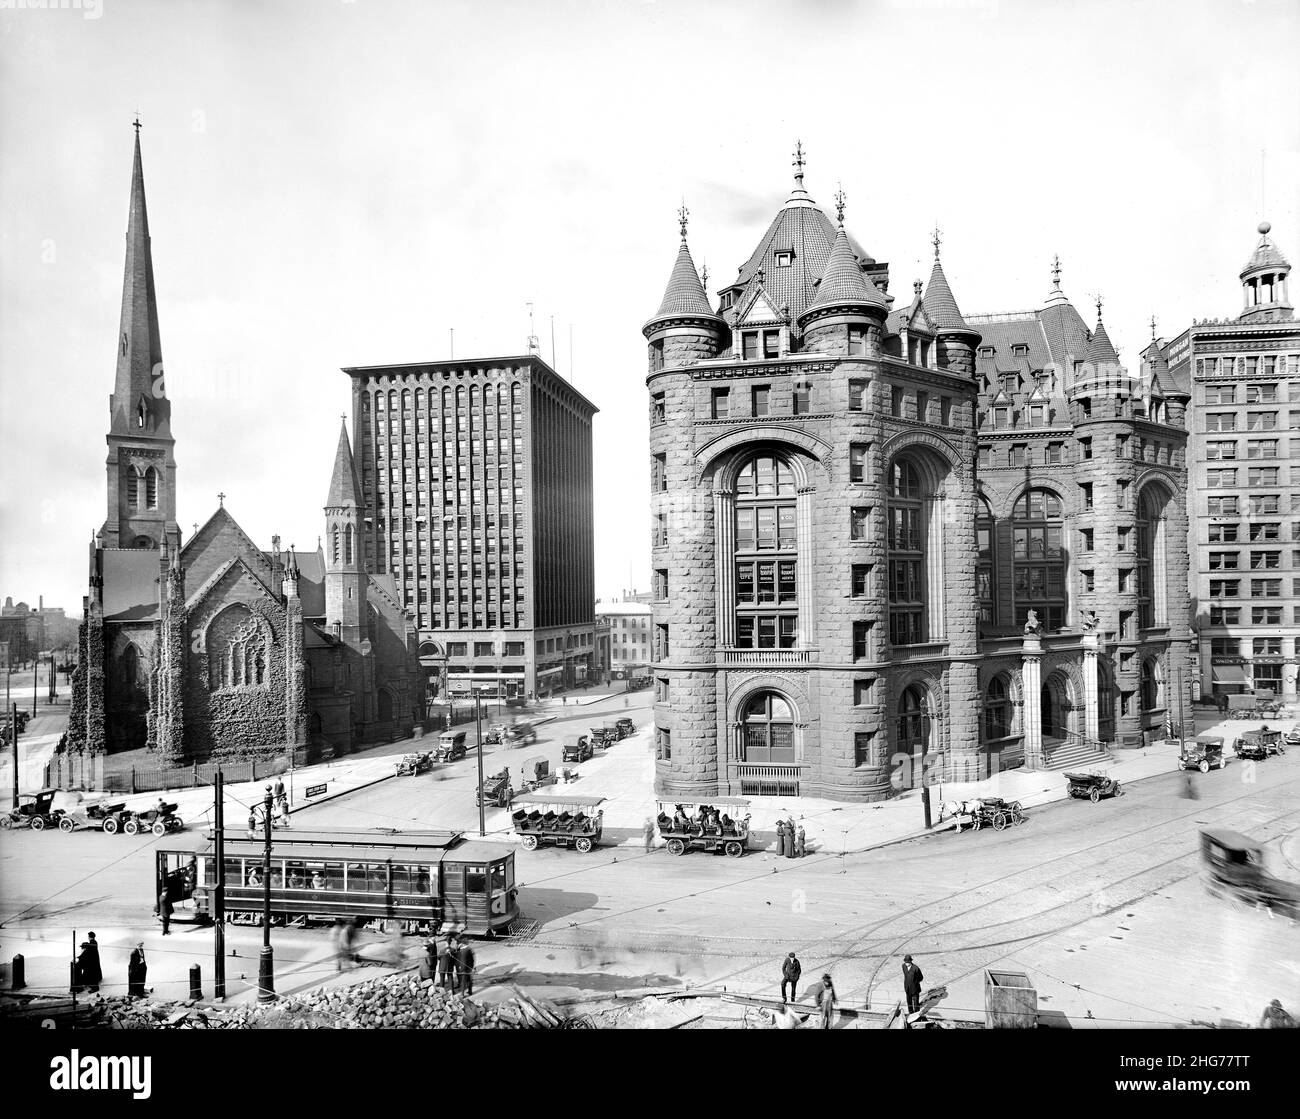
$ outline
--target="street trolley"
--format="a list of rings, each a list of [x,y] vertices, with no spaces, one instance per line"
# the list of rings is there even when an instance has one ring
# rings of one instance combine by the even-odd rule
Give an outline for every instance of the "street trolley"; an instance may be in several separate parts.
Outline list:
[[[1292,919],[1300,917],[1300,883],[1277,878],[1266,868],[1263,843],[1236,831],[1216,828],[1202,830],[1200,834],[1202,859],[1205,869],[1204,883],[1212,895],[1268,908]]]
[[[706,801],[659,801],[657,815],[658,830],[670,854],[681,855],[690,850],[701,850],[732,857],[740,857],[747,850],[749,837],[750,801],[742,798],[713,797]],[[671,817],[665,810],[669,805],[675,809]]]
[[[585,853],[600,844],[603,825],[603,797],[593,796],[566,795],[558,793],[539,793],[516,797],[513,803],[512,823],[523,847],[531,851],[542,845],[552,845]]]
[[[270,903],[273,924],[330,924],[343,919],[398,927],[402,932],[435,932],[444,925],[475,935],[492,936],[506,933],[519,915],[513,849],[499,843],[467,838],[460,831],[304,830],[274,832],[270,860]],[[155,897],[165,889],[174,907],[173,918],[209,923],[213,920],[216,861],[212,842],[198,850],[159,850],[155,861]],[[227,920],[260,924],[264,901],[264,844],[227,830],[224,846],[224,889]]]

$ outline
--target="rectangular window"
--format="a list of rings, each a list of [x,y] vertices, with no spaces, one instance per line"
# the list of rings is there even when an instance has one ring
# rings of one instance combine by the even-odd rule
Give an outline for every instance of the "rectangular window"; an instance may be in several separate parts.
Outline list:
[[[978,460],[977,464],[979,468],[987,468],[991,466],[991,456],[992,448],[988,445],[981,445],[978,449]]]
[[[1209,469],[1206,473],[1206,485],[1212,488],[1235,487],[1237,483],[1237,469]]]
[[[508,641],[504,643],[504,656],[509,657],[521,657],[525,655],[525,649],[524,642],[520,641]]]
[[[1094,549],[1093,528],[1080,529],[1081,539],[1081,550],[1084,552],[1092,552]]]
[[[749,361],[756,360],[758,356],[759,338],[758,332],[754,331],[742,332],[742,360]]]
[[[850,511],[851,541],[866,541],[869,537],[869,523],[870,507],[853,507]]]
[[[1063,444],[1059,442],[1052,442],[1047,445],[1045,455],[1045,463],[1048,465],[1054,465],[1061,464],[1063,460]]]
[[[664,423],[666,418],[665,409],[665,393],[660,392],[652,395],[651,424],[656,425]],[[522,439],[517,437],[514,441],[516,454],[522,453]]]
[[[851,483],[867,483],[867,470],[869,445],[863,444],[850,444],[850,466],[849,479]]]
[[[474,657],[488,657],[495,655],[495,646],[494,642],[482,642],[476,641],[474,644]]]
[[[1210,551],[1209,556],[1209,570],[1234,570],[1238,568],[1238,552]]]
[[[1268,486],[1279,486],[1279,467],[1253,467],[1248,469],[1248,485],[1253,486],[1261,485]]]
[[[1093,507],[1093,483],[1081,483],[1079,487],[1081,496],[1083,510],[1091,510]]]
[[[894,386],[890,389],[891,395],[891,417],[903,417],[903,408],[904,394],[902,388]]]
[[[1277,515],[1280,511],[1280,495],[1273,494],[1271,495],[1250,495],[1248,501],[1248,511],[1251,516],[1262,515]]]
[[[868,659],[870,654],[869,637],[874,622],[868,621],[856,621],[852,623],[853,659],[859,661]]]
[[[864,380],[849,380],[849,410],[857,412],[866,411],[868,382]]]
[[[1280,656],[1282,652],[1281,637],[1264,637],[1262,638],[1252,638],[1253,655],[1261,655]]]
[[[1092,438],[1083,438],[1078,440],[1081,451],[1081,456],[1083,460],[1089,460],[1093,458],[1092,447]]]
[[[871,564],[853,564],[851,568],[851,596],[857,598],[868,596],[869,575],[872,568]]]
[[[652,493],[666,492],[668,488],[667,478],[666,453],[660,453],[652,456]]]
[[[729,418],[730,398],[730,389],[714,387],[711,394],[711,417],[715,419],[724,419]]]
[[[1251,551],[1251,570],[1272,570],[1280,568],[1281,553],[1277,551]]]
[[[929,395],[927,392],[918,392],[916,399],[916,417],[919,422],[928,422],[928,417]]]
[[[1132,584],[1133,569],[1120,569],[1118,575],[1118,583],[1119,593],[1124,594],[1128,593],[1133,589]]]
[[[661,661],[668,659],[670,650],[669,635],[669,627],[666,623],[656,624],[655,643],[655,659]]]
[[[1210,405],[1235,404],[1236,388],[1235,384],[1210,384],[1205,387],[1205,404]]]
[[[860,677],[853,680],[854,706],[863,706],[873,702],[872,695],[873,677]]]
[[[463,657],[467,655],[468,646],[468,642],[448,642],[447,649],[449,657]]]
[[[1247,446],[1247,459],[1253,459],[1279,458],[1279,442],[1276,438],[1266,440],[1249,440]]]
[[[849,325],[848,330],[848,355],[865,355],[867,351],[867,341],[868,337],[866,327]]]
[[[1236,413],[1208,413],[1205,418],[1207,432],[1231,432],[1237,430]]]
[[[1210,643],[1211,647],[1211,657],[1235,657],[1240,655],[1240,640],[1236,638],[1212,638]]]
[[[855,766],[860,767],[872,764],[873,743],[876,732],[872,731],[854,732]]]
[[[655,517],[653,538],[655,547],[666,547],[668,542],[667,513],[657,513]]]
[[[1207,511],[1210,516],[1239,516],[1239,498],[1234,497],[1207,497]]]
[[[1249,383],[1246,387],[1246,404],[1261,403],[1275,403],[1278,399],[1278,385],[1274,383]],[[1247,359],[1252,362],[1255,359]]]
[[[1282,620],[1282,607],[1253,607],[1252,612],[1252,625],[1280,625]]]
[[[1026,459],[1026,444],[1012,444],[1010,451],[1010,460],[1009,465],[1012,467],[1024,467]]]
[[[1210,625],[1215,626],[1234,626],[1239,624],[1240,618],[1240,607],[1225,607],[1211,605],[1210,610]]]
[[[671,760],[672,753],[671,748],[671,733],[670,729],[657,727],[656,730],[656,756],[658,760],[665,761]]]
[[[771,330],[763,332],[763,354],[766,359],[773,359],[779,357],[779,352],[780,336],[779,331]]]
[[[667,600],[668,596],[668,569],[655,569],[655,596],[657,600],[662,601]]]
[[[1211,461],[1222,460],[1234,460],[1237,456],[1237,441],[1209,441],[1206,445],[1206,458]]]
[[[1252,599],[1281,597],[1282,580],[1278,579],[1251,579],[1251,595]]]
[[[764,417],[769,415],[769,404],[770,388],[766,386],[756,386],[751,389],[752,405],[752,415],[756,417]]]
[[[1126,527],[1117,528],[1117,551],[1124,552],[1130,550],[1130,529]]]
[[[806,383],[796,383],[793,388],[792,395],[792,410],[794,415],[805,415],[810,413],[811,392],[810,385]]]
[[[1093,570],[1081,570],[1080,574],[1081,576],[1082,590],[1089,593],[1095,591],[1095,574]]]
[[[660,702],[665,702],[669,700],[670,694],[670,678],[656,678],[656,700]]]
[[[1247,416],[1247,431],[1266,430],[1276,430],[1278,416],[1276,412],[1250,412]]]
[[[1129,482],[1122,480],[1118,482],[1117,497],[1117,509],[1128,509]]]
[[[1210,598],[1235,598],[1240,597],[1240,584],[1238,580],[1211,580],[1210,581]]]
[[[940,401],[940,417],[939,421],[942,426],[952,426],[952,398],[947,396],[941,396]]]

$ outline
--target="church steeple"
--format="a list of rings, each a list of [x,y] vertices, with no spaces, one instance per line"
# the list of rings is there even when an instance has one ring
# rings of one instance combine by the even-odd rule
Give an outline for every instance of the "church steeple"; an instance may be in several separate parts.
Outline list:
[[[140,125],[137,118],[126,244],[124,276],[114,389],[110,399],[109,452],[107,462],[107,515],[103,530],[105,547],[156,548],[165,540],[179,550],[180,532],[176,520],[174,443],[170,423],[170,403],[166,394],[141,156]]]
[[[361,557],[363,542],[361,536],[362,503],[345,419],[341,426],[325,511],[326,531],[324,547],[326,563],[326,623],[338,628],[339,635],[350,641],[360,640],[360,627],[365,618],[366,584],[365,565]]]

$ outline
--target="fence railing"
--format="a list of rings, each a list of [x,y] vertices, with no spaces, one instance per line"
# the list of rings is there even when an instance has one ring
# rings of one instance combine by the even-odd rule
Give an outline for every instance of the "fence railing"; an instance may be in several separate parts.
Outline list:
[[[819,650],[815,648],[778,649],[774,648],[748,649],[724,648],[718,651],[719,662],[725,666],[762,666],[767,665],[787,667],[814,663],[818,662]]]
[[[283,774],[291,767],[288,754],[269,758],[200,763],[177,767],[155,768],[133,766],[124,771],[106,770],[104,755],[70,754],[55,754],[44,768],[44,787],[130,794],[211,786],[219,768],[226,783],[254,781]],[[294,751],[293,764],[298,767],[307,764],[308,747],[299,747]]]

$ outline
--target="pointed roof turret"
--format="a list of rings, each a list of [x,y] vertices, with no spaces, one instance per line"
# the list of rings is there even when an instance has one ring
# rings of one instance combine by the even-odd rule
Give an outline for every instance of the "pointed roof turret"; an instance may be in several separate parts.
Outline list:
[[[135,122],[134,156],[129,210],[115,386],[110,405],[112,432],[124,434],[139,426],[135,414],[142,401],[151,414],[153,435],[169,436],[170,405],[161,390],[162,358],[142,164],[139,118]]]
[[[936,227],[933,237],[935,255],[931,275],[923,297],[925,310],[940,332],[951,331],[960,331],[973,334],[978,332],[971,329],[961,314],[942,267],[939,249],[941,242],[940,232]]]
[[[886,300],[878,288],[865,277],[857,255],[846,232],[843,218],[845,197],[841,189],[836,195],[838,227],[825,267],[817,284],[813,300],[800,317],[804,318],[816,311],[821,311],[833,307],[867,307],[887,311]]]
[[[1253,254],[1239,274],[1243,287],[1244,309],[1238,321],[1293,321],[1293,308],[1289,299],[1288,285],[1291,266],[1274,242],[1270,240],[1271,224],[1264,220],[1258,227],[1261,238]]]
[[[684,203],[678,213],[681,239],[677,256],[663,299],[655,315],[642,330],[649,331],[652,326],[662,320],[682,317],[719,319],[710,305],[708,297],[688,247],[686,234],[689,212]]]
[[[357,480],[345,419],[341,424],[339,438],[326,508],[361,508],[360,489]]]
[[[1102,319],[1102,299],[1097,297],[1097,323],[1089,342],[1086,354],[1086,361],[1098,369],[1104,366],[1119,366],[1120,360],[1108,335]]]

